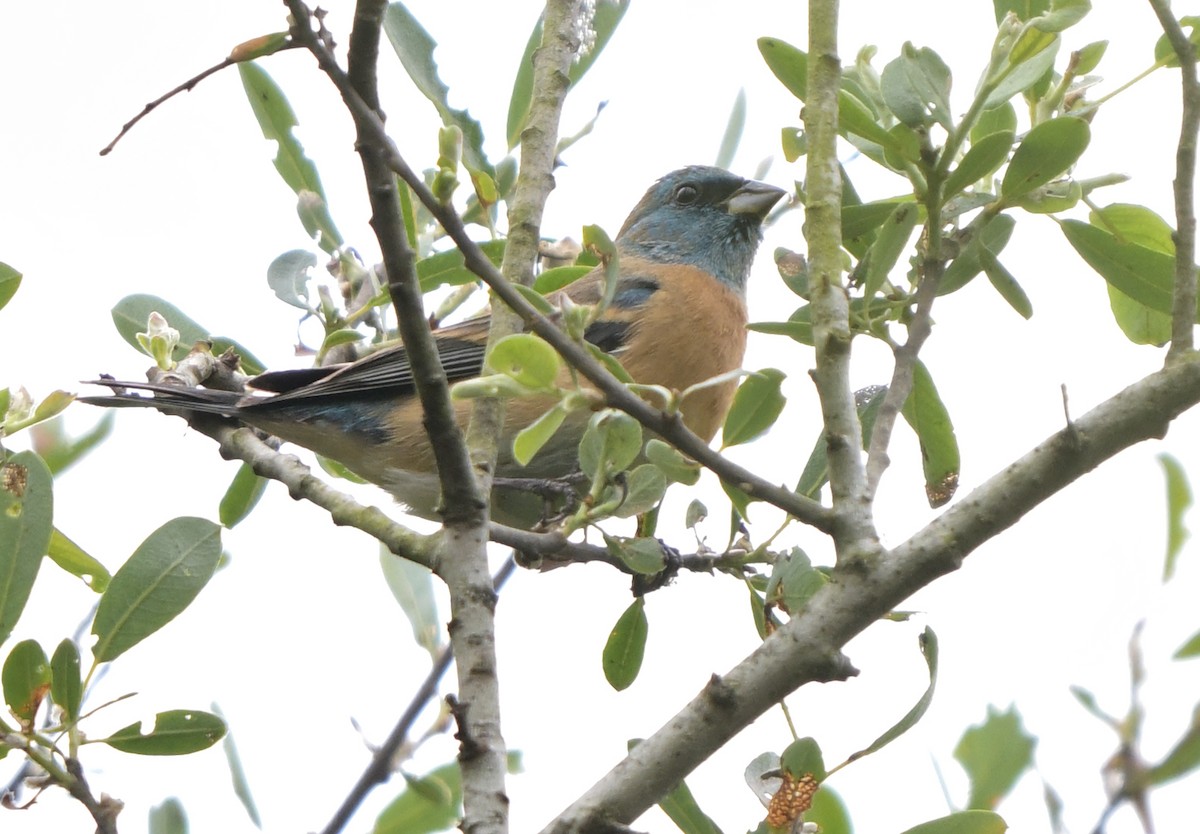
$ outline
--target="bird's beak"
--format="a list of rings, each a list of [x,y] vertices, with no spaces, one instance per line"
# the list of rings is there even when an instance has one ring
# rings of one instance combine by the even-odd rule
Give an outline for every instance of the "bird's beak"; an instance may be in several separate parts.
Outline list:
[[[755,181],[747,181],[725,201],[725,206],[728,213],[737,215],[739,214],[754,215],[760,220],[764,218],[772,207],[787,193],[782,189],[763,183]]]

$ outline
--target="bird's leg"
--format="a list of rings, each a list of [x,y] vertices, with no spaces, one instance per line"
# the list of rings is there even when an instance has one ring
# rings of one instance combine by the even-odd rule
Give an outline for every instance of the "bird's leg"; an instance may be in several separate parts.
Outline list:
[[[586,483],[586,479],[581,472],[575,472],[569,475],[558,478],[520,478],[496,477],[493,481],[493,488],[497,488],[527,493],[539,496],[545,501],[542,517],[537,526],[538,529],[546,529],[575,510],[579,501],[579,487]]]

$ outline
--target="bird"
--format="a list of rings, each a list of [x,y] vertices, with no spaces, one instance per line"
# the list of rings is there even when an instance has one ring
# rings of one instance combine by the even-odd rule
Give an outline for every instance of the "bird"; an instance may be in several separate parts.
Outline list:
[[[747,338],[746,286],[767,214],[785,194],[782,189],[711,166],[691,165],[657,179],[629,214],[615,239],[619,273],[610,303],[583,334],[588,341],[617,358],[634,381],[678,391],[741,369]],[[340,366],[266,372],[249,380],[252,394],[105,379],[93,381],[114,389],[113,396],[82,397],[82,401],[105,406],[149,406],[167,410],[211,413],[232,419],[337,461],[359,476],[384,488],[414,515],[437,520],[440,488],[408,357],[400,344]],[[508,400],[496,478],[559,478],[578,469],[577,447],[590,415],[574,413],[524,467],[512,455],[512,438],[554,401],[544,396]],[[476,378],[483,372],[489,318],[486,314],[434,330],[439,355],[450,383]],[[683,423],[707,442],[715,436],[730,406],[737,382],[731,378],[693,392],[679,405]],[[531,495],[509,494],[498,487],[493,494],[492,518],[527,527],[538,518]],[[606,289],[603,265],[559,291],[576,304],[599,303]],[[465,426],[470,404],[458,402],[459,420]],[[136,396],[128,388],[153,391],[153,396]]]

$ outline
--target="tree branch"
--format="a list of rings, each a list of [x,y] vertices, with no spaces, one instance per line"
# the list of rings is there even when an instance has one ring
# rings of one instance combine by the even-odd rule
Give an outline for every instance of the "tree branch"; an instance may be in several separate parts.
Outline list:
[[[312,26],[301,0],[286,0],[296,22],[296,38],[307,45],[348,103],[351,98],[363,107],[350,108],[372,208],[371,222],[380,246],[401,335],[411,366],[441,484],[443,525],[435,570],[447,584],[451,603],[450,641],[455,654],[460,704],[459,758],[466,825],[475,832],[507,832],[508,802],[505,787],[507,752],[501,732],[495,649],[494,612],[496,597],[487,568],[487,528],[490,509],[476,480],[436,346],[423,310],[423,297],[415,271],[415,257],[407,239],[395,179],[386,160],[391,143],[382,127],[375,73],[383,19],[387,8],[385,0],[358,0],[347,73],[343,73]],[[369,113],[380,124],[377,130],[362,117]]]
[[[1172,336],[1167,362],[1177,361],[1194,349],[1194,328],[1197,312],[1197,283],[1195,259],[1195,243],[1196,225],[1194,198],[1197,134],[1200,123],[1200,83],[1197,79],[1195,48],[1170,10],[1168,0],[1148,0],[1180,62],[1182,95],[1182,111],[1180,135],[1177,149],[1174,194],[1177,230],[1175,236],[1175,277],[1172,306]]]
[[[266,444],[253,429],[234,426],[225,421],[199,418],[188,420],[191,427],[217,441],[222,458],[241,460],[249,464],[257,475],[284,483],[293,500],[306,500],[324,509],[336,525],[356,528],[366,533],[398,556],[430,568],[436,563],[437,537],[430,535],[421,535],[398,523],[376,507],[362,505],[346,494],[334,489],[318,477],[294,455],[283,454]]]
[[[835,520],[834,541],[839,560],[865,557],[878,548],[861,454],[861,427],[850,382],[851,329],[849,323],[849,298],[842,279],[841,242],[841,181],[837,157],[838,101],[840,62],[837,52],[838,0],[813,0],[809,6],[809,76],[804,116],[808,145],[806,180],[805,235],[809,253],[812,318],[816,363],[813,377],[820,399]]]
[[[1173,418],[1200,402],[1200,360],[1193,357],[1159,371],[1130,386],[1052,436],[986,482],[900,546],[868,565],[838,564],[828,584],[812,598],[807,606],[722,678],[715,676],[702,692],[545,828],[546,834],[563,834],[602,829],[606,824],[630,824],[698,765],[773,705],[804,683],[844,678],[855,673],[840,649],[861,631],[935,579],[958,568],[965,557],[989,539],[1016,523],[1025,513],[1117,453],[1140,441],[1163,436]]]

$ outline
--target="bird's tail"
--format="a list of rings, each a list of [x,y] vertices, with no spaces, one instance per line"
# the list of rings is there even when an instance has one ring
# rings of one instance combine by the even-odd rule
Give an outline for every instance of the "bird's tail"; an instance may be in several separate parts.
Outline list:
[[[240,393],[201,388],[189,388],[172,385],[141,382],[120,381],[111,379],[86,380],[84,384],[107,386],[114,391],[111,395],[78,397],[79,402],[108,407],[150,407],[170,411],[182,410],[213,414],[234,418],[239,415],[239,403],[243,397]],[[154,396],[147,396],[131,393],[128,389],[152,392]]]

